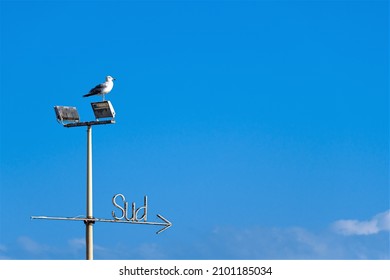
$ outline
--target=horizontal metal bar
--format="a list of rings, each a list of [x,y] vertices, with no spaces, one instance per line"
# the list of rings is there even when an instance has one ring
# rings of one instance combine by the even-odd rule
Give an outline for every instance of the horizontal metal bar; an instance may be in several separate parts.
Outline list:
[[[68,127],[66,128],[73,127],[87,126],[100,125],[111,124],[115,124],[115,120],[111,119],[112,120],[93,121],[83,122],[76,122],[64,124],[64,127]]]
[[[31,216],[31,219],[39,219],[56,220],[67,220],[80,221],[89,220],[91,219],[80,217],[58,217],[42,216]]]
[[[155,222],[141,222],[122,220],[116,220],[97,218],[76,217],[59,217],[39,216],[31,216],[31,219],[36,219],[57,220],[62,220],[75,221],[96,222],[101,222],[122,223],[135,224],[154,225],[165,226],[169,226],[172,224],[168,222],[167,223]],[[165,218],[164,221],[166,221]]]

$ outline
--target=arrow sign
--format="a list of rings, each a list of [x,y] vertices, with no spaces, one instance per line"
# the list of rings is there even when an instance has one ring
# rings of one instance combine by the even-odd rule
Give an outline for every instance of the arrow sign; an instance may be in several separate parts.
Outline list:
[[[162,217],[161,215],[157,214],[157,217],[164,221],[165,223],[165,227],[156,232],[156,234],[158,234],[164,231],[173,225],[172,224],[172,223],[168,221],[168,220]],[[162,225],[161,223],[160,225]]]
[[[173,225],[172,224],[172,223],[162,216],[158,214],[156,216],[164,222],[143,222],[122,220],[114,219],[115,220],[101,218],[97,218],[75,217],[62,217],[40,216],[31,216],[31,219],[36,219],[57,220],[63,220],[74,221],[95,222],[101,222],[122,223],[132,224],[149,225],[153,225],[162,226],[164,227],[155,233],[158,234],[164,231]]]

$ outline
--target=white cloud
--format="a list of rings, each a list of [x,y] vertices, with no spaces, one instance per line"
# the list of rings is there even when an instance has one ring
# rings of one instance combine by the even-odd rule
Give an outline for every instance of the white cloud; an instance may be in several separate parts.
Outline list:
[[[69,251],[76,257],[84,257],[86,247],[86,243],[85,238],[74,238],[69,240],[68,241],[69,247]],[[94,258],[100,259],[115,258],[116,254],[115,250],[111,248],[106,248],[95,243],[93,244]]]
[[[163,250],[158,244],[154,243],[142,243],[144,244],[140,244],[136,249],[136,253],[140,258],[145,259],[161,259],[166,257],[164,253],[163,254]]]
[[[44,252],[49,250],[49,247],[45,245],[41,244],[40,244],[29,237],[27,236],[23,236],[19,237],[18,240],[17,240],[20,246],[26,251],[33,254],[40,254]]]
[[[0,244],[0,253],[5,252],[7,251],[7,247],[4,245]]]
[[[329,244],[323,240],[323,238],[316,235],[302,228],[293,228],[289,231],[293,234],[293,239],[295,239],[300,244],[305,246],[310,249],[310,251],[319,256],[325,256],[329,251]]]
[[[213,237],[209,244],[208,258],[218,258],[218,254],[223,254],[226,258],[237,259],[320,259],[339,258],[342,256],[337,252],[335,253],[331,242],[326,234],[320,233],[313,233],[301,227],[294,227],[282,228],[253,227],[244,229],[234,228],[218,228],[213,231]]]
[[[85,254],[85,238],[73,238],[68,240],[66,244],[47,245],[34,240],[28,236],[22,236],[17,239],[18,243],[25,253],[25,258],[27,259],[32,258],[59,259],[63,259],[84,258]],[[94,244],[94,255],[98,258],[116,258],[111,249],[106,248],[97,244]],[[2,257],[1,254],[6,248],[0,245],[0,259],[6,257]]]
[[[76,250],[80,249],[84,249],[85,247],[85,239],[81,238],[75,238],[68,240],[68,244],[74,249]]]
[[[210,239],[202,241],[209,246],[205,246],[208,250],[199,251],[198,246],[192,249],[199,258],[210,259],[218,259],[222,255],[226,259],[282,259],[286,260],[291,259],[389,259],[390,253],[389,249],[390,244],[387,236],[383,235],[371,235],[367,237],[357,235],[347,237],[329,230],[329,228],[320,229],[315,231],[300,227],[287,227],[283,228],[271,227],[256,227],[239,228],[235,227],[221,227],[215,228]],[[390,213],[386,212],[375,216],[378,227],[382,230],[388,230],[389,226],[388,218]]]
[[[332,224],[332,228],[338,233],[345,235],[367,235],[376,234],[382,231],[390,231],[390,210],[385,211],[376,215],[371,219],[366,221],[352,220],[339,220]]]
[[[5,254],[7,251],[7,247],[4,245],[0,244],[0,260],[8,259],[8,258]]]

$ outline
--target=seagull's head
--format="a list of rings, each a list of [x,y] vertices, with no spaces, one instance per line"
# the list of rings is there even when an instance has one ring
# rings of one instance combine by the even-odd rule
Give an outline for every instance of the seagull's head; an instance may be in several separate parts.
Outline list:
[[[117,80],[111,76],[107,76],[106,79],[106,81],[110,81]]]

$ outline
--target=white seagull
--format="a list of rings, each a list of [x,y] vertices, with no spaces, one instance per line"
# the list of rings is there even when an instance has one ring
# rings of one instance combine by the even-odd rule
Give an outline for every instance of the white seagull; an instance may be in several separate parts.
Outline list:
[[[87,97],[95,95],[102,95],[103,99],[103,102],[105,99],[105,94],[108,94],[112,89],[114,85],[113,80],[115,80],[116,79],[110,76],[107,76],[105,82],[98,85],[91,89],[87,94],[83,95],[83,97]]]

